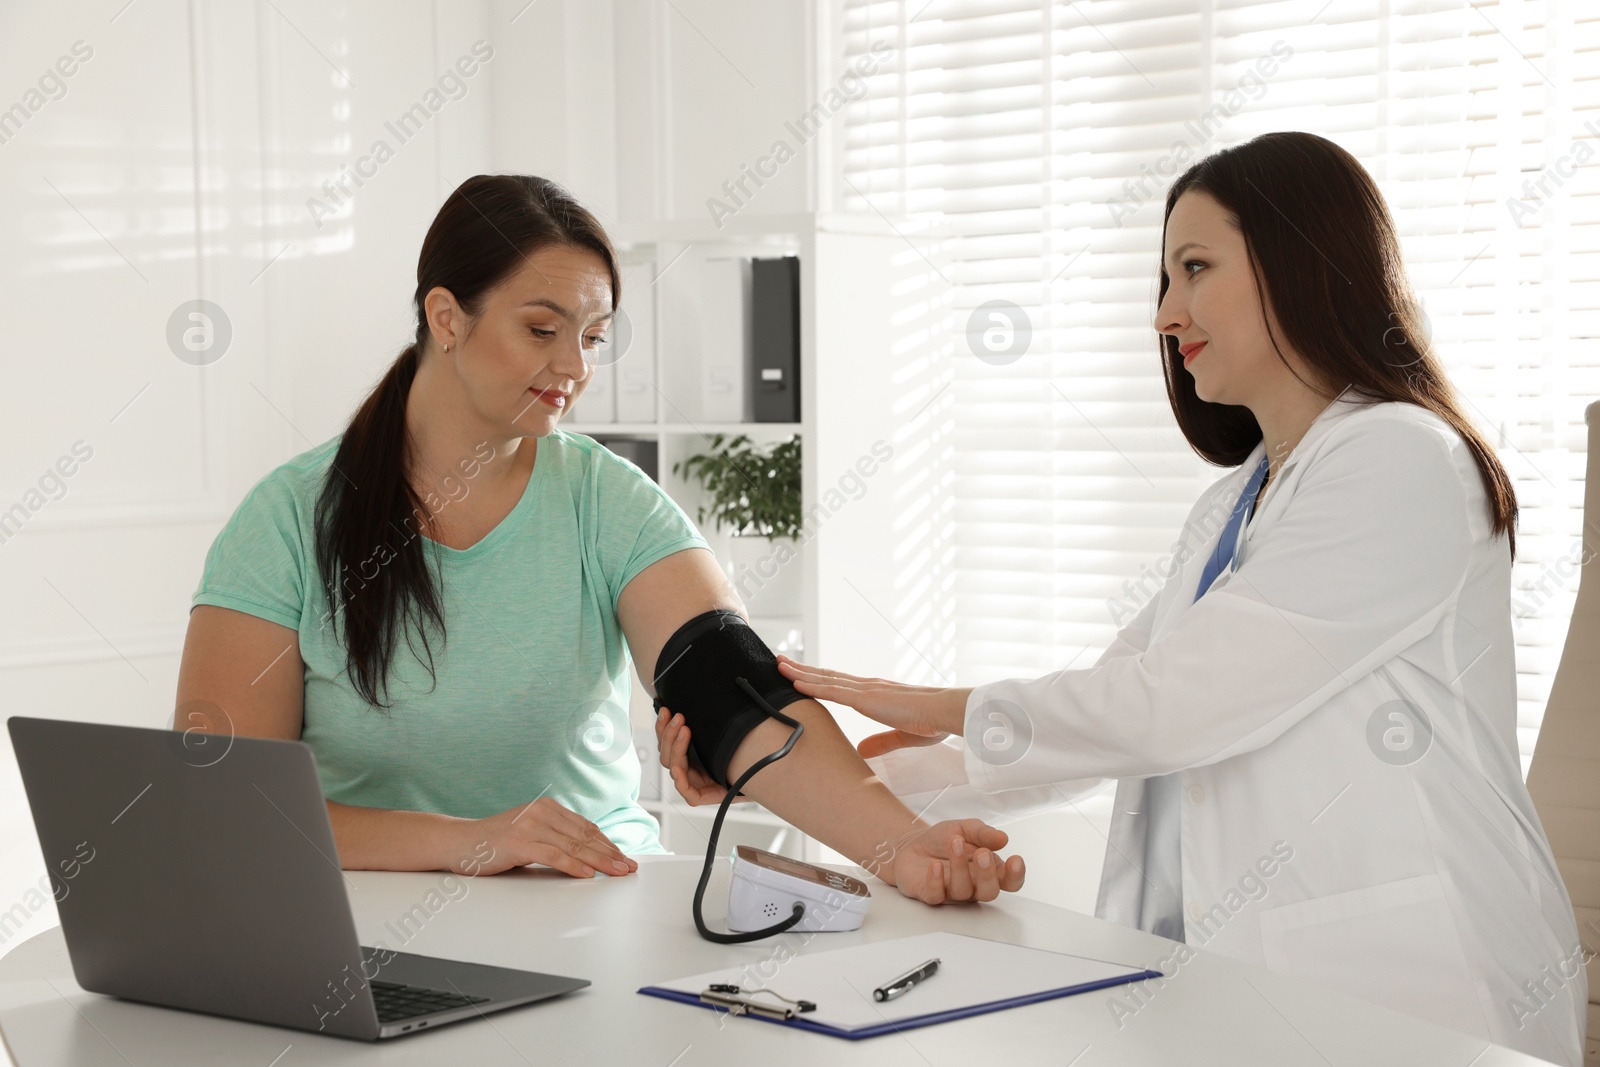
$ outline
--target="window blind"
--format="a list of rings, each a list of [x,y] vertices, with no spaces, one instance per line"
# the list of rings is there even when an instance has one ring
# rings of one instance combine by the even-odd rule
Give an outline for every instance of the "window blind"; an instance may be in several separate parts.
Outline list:
[[[875,48],[892,50],[846,110],[835,153],[835,208],[940,223],[953,291],[947,388],[932,409],[955,425],[956,675],[962,685],[1090,663],[1160,581],[1153,574],[1199,491],[1223,472],[1198,460],[1176,429],[1164,395],[1153,323],[1165,187],[1195,158],[1271,130],[1314,131],[1351,151],[1375,177],[1395,216],[1407,265],[1443,361],[1515,480],[1522,511],[1513,581],[1521,752],[1526,773],[1577,588],[1587,404],[1600,394],[1600,6],[1523,0],[1076,0],[840,0],[836,55],[847,64]],[[1033,338],[1020,359],[977,359],[965,342],[968,317],[992,300],[1020,307]]]

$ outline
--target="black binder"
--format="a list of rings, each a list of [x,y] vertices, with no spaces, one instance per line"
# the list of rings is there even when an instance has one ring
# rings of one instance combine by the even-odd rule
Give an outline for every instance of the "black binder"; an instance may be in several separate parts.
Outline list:
[[[751,323],[749,361],[746,378],[750,397],[749,409],[755,422],[798,423],[800,418],[799,347],[799,259],[793,256],[751,260]]]

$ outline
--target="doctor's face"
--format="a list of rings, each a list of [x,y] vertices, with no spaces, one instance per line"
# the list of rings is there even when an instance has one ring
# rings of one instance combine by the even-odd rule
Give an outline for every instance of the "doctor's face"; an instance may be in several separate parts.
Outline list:
[[[1267,330],[1271,307],[1263,307],[1243,237],[1221,204],[1204,192],[1190,190],[1179,197],[1166,223],[1163,267],[1170,281],[1153,322],[1157,331],[1177,338],[1187,371],[1194,379],[1196,395],[1202,400],[1219,404],[1253,406],[1295,378],[1277,354]],[[1306,375],[1303,363],[1285,340],[1274,315],[1271,328],[1286,356]]]

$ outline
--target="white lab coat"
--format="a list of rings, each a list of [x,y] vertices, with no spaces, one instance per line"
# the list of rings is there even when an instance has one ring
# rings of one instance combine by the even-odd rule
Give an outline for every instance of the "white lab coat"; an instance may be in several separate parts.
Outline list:
[[[1096,912],[1098,916],[1150,930],[1157,884],[1180,882],[1185,942],[1323,985],[1559,1062],[1580,1064],[1587,987],[1573,910],[1522,777],[1515,734],[1516,691],[1507,542],[1490,534],[1485,492],[1469,449],[1449,426],[1419,406],[1359,403],[1349,391],[1320,415],[1269,485],[1246,528],[1236,563],[1195,603],[1201,572],[1263,447],[1195,504],[1165,582],[1093,667],[979,686],[970,694],[966,745],[896,752],[872,762],[891,787],[916,808],[951,784],[929,816],[993,815],[1061,803],[1116,778],[1115,806]],[[1182,856],[1147,856],[1146,778],[1174,771]],[[1021,708],[1021,722],[994,720],[999,700]],[[984,732],[1024,748],[985,752]]]

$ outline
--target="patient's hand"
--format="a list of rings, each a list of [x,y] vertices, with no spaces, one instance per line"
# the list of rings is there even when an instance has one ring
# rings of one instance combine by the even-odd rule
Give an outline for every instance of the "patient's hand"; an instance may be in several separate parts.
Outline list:
[[[682,716],[673,714],[669,709],[663,708],[659,711],[656,723],[659,763],[671,773],[674,784],[681,796],[692,806],[720,803],[728,791],[708,775],[690,765],[688,757],[690,734]],[[751,799],[742,795],[735,797],[734,803],[747,802]]]
[[[460,820],[460,834],[465,835],[456,855],[473,855],[452,865],[457,874],[487,875],[530,864],[542,864],[579,878],[593,878],[596,871],[618,877],[636,871],[639,863],[626,855],[593,823],[548,797],[542,796],[529,803],[483,819]]]
[[[886,842],[882,862],[876,856],[865,865],[869,871],[907,895],[932,905],[963,901],[987,901],[995,899],[1001,891],[1016,892],[1025,881],[1025,864],[1019,855],[1002,860],[994,850],[1005,846],[1009,836],[977,819],[951,820],[917,830],[897,844]]]

